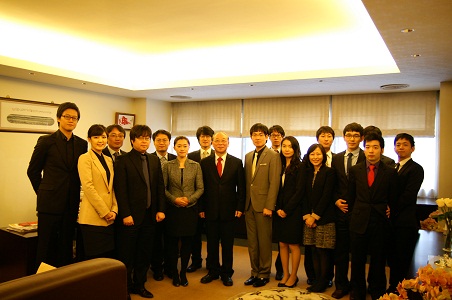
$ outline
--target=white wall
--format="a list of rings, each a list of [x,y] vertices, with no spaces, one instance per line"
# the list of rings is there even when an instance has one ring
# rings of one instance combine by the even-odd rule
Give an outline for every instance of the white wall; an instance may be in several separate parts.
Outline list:
[[[143,99],[134,99],[62,87],[0,76],[0,96],[34,101],[62,103],[68,101],[76,103],[81,111],[81,118],[74,134],[86,139],[88,129],[92,124],[99,123],[106,126],[114,123],[115,112],[136,113],[137,122],[145,122],[154,130],[161,128],[169,129],[171,104],[166,102],[155,101]],[[43,134],[29,133],[20,133],[0,132],[0,227],[5,227],[8,223],[13,223],[36,220],[36,196],[26,174],[29,161],[38,137]],[[124,145],[124,150],[131,150],[128,133]]]

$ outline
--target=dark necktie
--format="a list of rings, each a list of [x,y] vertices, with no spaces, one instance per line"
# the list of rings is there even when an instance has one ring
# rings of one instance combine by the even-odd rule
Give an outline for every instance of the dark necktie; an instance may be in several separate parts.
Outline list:
[[[146,155],[141,155],[142,164],[143,172],[147,187],[147,208],[149,208],[151,203],[151,196],[150,181],[150,177],[148,168],[148,164],[147,160]]]
[[[348,176],[350,169],[352,165],[352,161],[353,155],[354,154],[350,153],[348,155],[347,163],[347,167],[346,172]]]
[[[371,187],[374,181],[375,177],[374,168],[375,170],[375,165],[369,165],[368,180],[368,186]]]
[[[165,156],[163,156],[160,158],[160,162],[162,166],[167,160]]]
[[[222,176],[222,159],[220,156],[217,161],[217,170],[220,177]]]
[[[395,167],[396,171],[398,172],[400,167],[400,163],[397,163]]]
[[[279,153],[279,150],[278,149],[274,149],[275,152],[278,153]]]
[[[113,154],[113,162],[116,162],[117,158],[118,158],[119,154],[120,153],[116,152]]]

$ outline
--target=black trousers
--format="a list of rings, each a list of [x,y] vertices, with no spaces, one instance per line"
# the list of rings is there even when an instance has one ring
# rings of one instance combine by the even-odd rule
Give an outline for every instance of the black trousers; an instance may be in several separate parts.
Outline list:
[[[139,288],[143,287],[147,279],[147,272],[149,268],[152,252],[153,239],[155,230],[155,225],[152,220],[150,211],[148,210],[142,223],[137,225],[129,226],[120,225],[118,230],[117,247],[118,259],[124,263],[127,269],[127,280],[128,288],[130,289],[134,287]]]
[[[336,289],[341,290],[350,291],[350,283],[348,278],[349,264],[350,240],[349,223],[347,219],[343,218],[344,219],[339,219],[336,223],[336,244],[334,252],[335,278]]]
[[[168,255],[168,251],[166,251],[165,244],[166,235],[165,232],[165,221],[156,224],[155,232],[154,237],[152,254],[151,261],[151,268],[153,272],[158,274],[163,272],[165,262],[167,262],[169,258]]]
[[[199,265],[203,264],[202,263],[202,254],[201,256],[202,248],[202,234],[204,230],[205,223],[205,219],[201,218],[198,218],[197,228],[195,234],[192,238],[191,253],[192,264]]]
[[[193,241],[193,236],[184,236],[180,237],[167,235],[167,246],[166,251],[168,251],[169,260],[168,263],[168,267],[173,276],[177,276],[178,272],[177,266],[178,262],[179,254],[181,259],[181,268],[180,272],[183,274],[185,273],[188,266],[188,263],[190,258],[191,248]],[[179,246],[179,241],[180,243],[180,249]]]
[[[223,277],[227,276],[231,277],[234,272],[233,267],[233,256],[234,234],[235,220],[230,221],[206,221],[207,245],[207,265],[209,265],[209,272]],[[220,265],[219,253],[220,241],[221,243],[221,250],[222,258]]]
[[[38,212],[38,240],[36,262],[36,270],[42,262],[44,262],[55,267],[59,267],[73,263],[73,242],[75,233],[77,214],[50,214]]]

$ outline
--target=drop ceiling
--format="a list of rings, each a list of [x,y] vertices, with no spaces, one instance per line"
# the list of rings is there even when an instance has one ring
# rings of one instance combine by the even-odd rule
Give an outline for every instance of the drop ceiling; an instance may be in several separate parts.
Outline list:
[[[351,0],[215,1],[200,0],[170,1],[145,0],[127,1],[110,0],[86,1],[67,1],[1,0],[0,5],[0,76],[4,76],[135,98],[141,97],[165,101],[182,101],[171,96],[190,97],[192,101],[204,100],[258,98],[289,96],[384,92],[379,86],[390,84],[409,84],[403,91],[439,90],[440,82],[452,80],[452,4],[450,0],[421,1],[366,0],[362,1]],[[412,33],[402,33],[404,28],[414,28]]]

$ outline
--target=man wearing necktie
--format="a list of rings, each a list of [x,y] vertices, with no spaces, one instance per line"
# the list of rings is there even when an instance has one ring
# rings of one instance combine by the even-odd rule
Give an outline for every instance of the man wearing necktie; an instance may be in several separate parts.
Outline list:
[[[381,157],[384,147],[384,139],[376,133],[370,132],[364,139],[366,161],[355,165],[350,169],[349,178],[348,203],[351,211],[350,226],[351,248],[351,286],[352,292],[351,299],[366,300],[366,285],[365,268],[368,252],[370,256],[368,280],[370,293],[373,300],[377,299],[385,293],[387,283],[385,274],[386,258],[386,249],[389,239],[389,233],[391,229],[387,213],[388,207],[396,206],[397,196],[397,173],[395,169],[381,162]]]
[[[411,156],[415,149],[414,137],[406,133],[399,133],[394,140],[394,149],[398,156],[398,161],[396,170],[398,173],[398,199],[391,209],[391,219],[393,226],[393,236],[391,239],[393,246],[390,252],[388,261],[390,268],[390,275],[388,292],[393,292],[396,290],[398,283],[407,277],[418,236],[419,222],[416,216],[416,208],[417,196],[422,184],[424,177],[424,171],[422,166],[412,160]]]
[[[106,128],[108,138],[107,143],[107,147],[103,149],[102,153],[112,158],[113,162],[116,162],[117,157],[126,153],[128,153],[122,150],[121,151],[126,134],[125,130],[119,125],[115,124],[107,127],[107,130]]]
[[[209,272],[201,279],[201,283],[208,283],[221,277],[224,285],[229,286],[233,285],[232,276],[234,272],[233,267],[233,256],[234,230],[238,218],[240,218],[244,210],[245,200],[245,179],[243,167],[241,160],[227,153],[227,149],[229,145],[229,138],[227,134],[223,132],[214,134],[212,144],[215,150],[215,155],[203,159],[200,164],[202,169],[204,186],[204,192],[199,202],[199,211],[200,217],[206,220],[207,252],[207,265],[209,265]],[[221,253],[222,257],[220,266],[219,251],[219,246],[221,240]]]
[[[194,151],[188,154],[188,158],[197,162],[200,163],[202,159],[215,155],[215,152],[211,148],[214,132],[212,128],[208,126],[202,126],[197,129],[196,135],[198,142],[200,146],[200,150]],[[202,234],[205,230],[204,231],[205,224],[205,220],[199,217],[198,221],[197,230],[195,235],[193,238],[192,251],[191,258],[192,262],[191,265],[187,268],[187,272],[191,273],[202,267],[202,258],[201,254],[202,250]],[[205,268],[209,269],[208,263]]]

